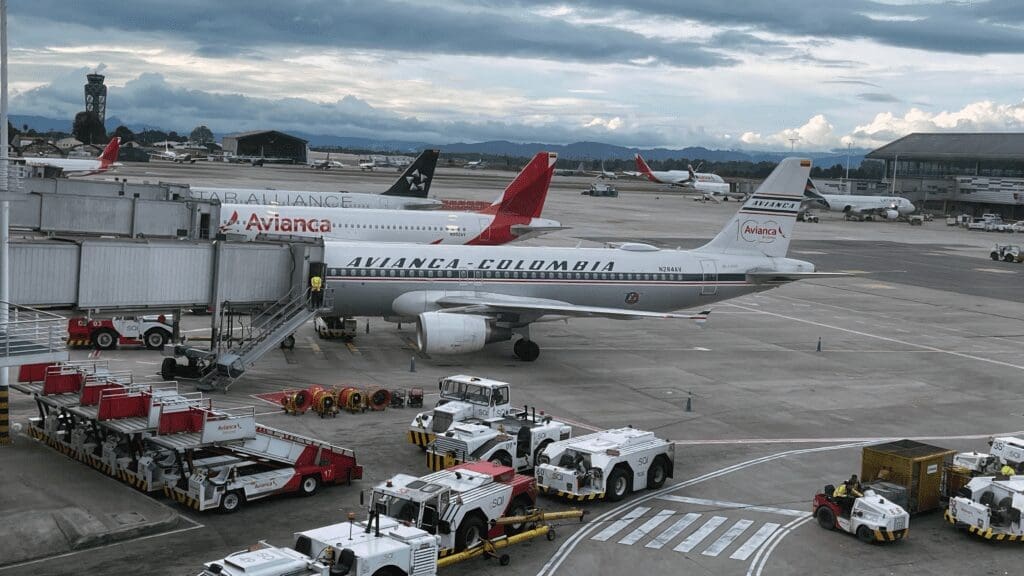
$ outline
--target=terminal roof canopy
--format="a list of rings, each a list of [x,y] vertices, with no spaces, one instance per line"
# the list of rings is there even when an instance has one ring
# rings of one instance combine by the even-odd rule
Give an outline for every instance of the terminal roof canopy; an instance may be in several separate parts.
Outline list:
[[[1011,160],[1018,161],[1024,158],[1024,133],[912,133],[877,149],[866,155],[868,159],[891,160],[898,156],[902,159],[934,160],[941,159],[970,160],[982,161],[987,160]]]

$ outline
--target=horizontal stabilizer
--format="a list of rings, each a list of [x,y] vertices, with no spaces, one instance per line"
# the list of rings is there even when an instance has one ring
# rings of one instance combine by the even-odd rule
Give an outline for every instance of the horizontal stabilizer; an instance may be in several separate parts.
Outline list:
[[[746,279],[748,283],[757,284],[782,284],[800,280],[819,278],[826,278],[847,277],[857,275],[853,273],[837,272],[788,272],[766,271],[756,271],[746,273]]]
[[[520,240],[537,236],[561,230],[571,229],[570,227],[562,226],[543,226],[523,224],[517,224],[510,227],[511,232],[516,238]]]

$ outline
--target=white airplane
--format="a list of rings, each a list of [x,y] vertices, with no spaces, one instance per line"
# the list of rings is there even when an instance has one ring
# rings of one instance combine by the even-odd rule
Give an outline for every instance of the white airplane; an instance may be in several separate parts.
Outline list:
[[[405,209],[433,209],[442,206],[442,201],[427,197],[431,186],[439,154],[439,150],[424,150],[387,190],[379,194],[340,191],[336,192],[260,189],[224,188],[193,186],[189,189],[190,198],[202,200],[215,200],[225,204],[237,204],[316,207],[321,208],[353,208],[386,210]]]
[[[604,166],[604,162],[602,160],[601,165],[601,170],[597,174],[598,178],[603,179],[617,179],[617,175],[614,171],[610,171],[606,170]]]
[[[537,359],[540,347],[530,338],[530,324],[579,317],[622,319],[660,318],[701,320],[707,317],[707,304],[760,291],[805,278],[837,275],[816,272],[813,263],[785,258],[811,164],[808,159],[786,158],[779,165],[713,240],[695,250],[661,250],[645,244],[624,244],[614,248],[426,246],[407,244],[326,243],[327,287],[334,291],[334,313],[341,317],[370,316],[417,321],[418,348],[430,354],[468,353],[482,349],[487,344],[522,337],[513,345],[516,356],[528,362]],[[706,311],[696,314],[676,313],[672,311],[694,307]]]
[[[179,152],[170,148],[169,143],[165,141],[165,149],[162,151],[154,151],[149,153],[150,160],[163,160],[178,163],[188,163],[193,164],[196,162],[196,158],[189,153]]]
[[[74,159],[64,158],[30,157],[11,158],[11,162],[28,166],[59,169],[64,176],[82,176],[106,172],[110,169],[122,165],[116,162],[119,153],[120,137],[114,137],[106,146],[100,156],[95,159]]]
[[[336,160],[332,161],[330,157],[330,152],[328,152],[326,158],[322,160],[312,160],[308,162],[309,166],[314,169],[327,171],[332,168],[345,168],[346,166],[341,162]]]
[[[688,188],[711,198],[721,197],[727,200],[730,196],[730,185],[717,174],[696,172],[692,166],[688,166],[688,170],[652,171],[638,152],[635,156],[637,170],[653,182]],[[743,194],[737,196],[742,198]]]
[[[351,240],[363,242],[407,242],[433,244],[462,244],[493,245],[518,240],[565,228],[556,221],[540,218],[552,175],[556,154],[538,153],[494,203],[480,212],[342,209],[296,206],[261,206],[234,204],[222,204],[221,212],[225,217],[220,226],[221,233],[242,235],[251,241],[258,235],[321,237],[334,240]]]
[[[481,158],[476,161],[472,161],[465,163],[464,167],[471,170],[479,169],[483,169],[487,167],[487,162]]]
[[[876,216],[882,217],[888,220],[894,220],[914,212],[916,208],[912,202],[905,198],[898,196],[843,195],[825,194],[818,192],[812,181],[808,179],[805,190],[805,196],[811,200],[807,204],[817,205],[833,212],[845,213],[847,220],[852,218],[870,220]]]

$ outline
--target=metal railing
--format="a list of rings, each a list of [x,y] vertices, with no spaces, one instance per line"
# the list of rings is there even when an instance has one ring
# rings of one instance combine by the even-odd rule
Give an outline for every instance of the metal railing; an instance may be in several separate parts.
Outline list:
[[[23,355],[67,352],[67,320],[61,316],[28,307],[0,302],[0,357],[9,357]],[[6,313],[2,312],[6,306]]]

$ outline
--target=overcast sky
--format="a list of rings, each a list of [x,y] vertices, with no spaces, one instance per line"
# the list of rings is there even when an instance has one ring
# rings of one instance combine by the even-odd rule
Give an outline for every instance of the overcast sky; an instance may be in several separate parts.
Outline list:
[[[806,0],[738,1],[710,0],[577,0],[563,4],[525,0],[438,1],[252,0],[17,0],[9,3],[11,113],[68,118],[81,109],[84,74],[97,68],[108,76],[108,115],[133,123],[187,131],[202,123],[221,133],[266,127],[343,136],[417,140],[439,143],[501,139],[555,143],[589,140],[644,147],[701,145],[720,148],[789,149],[793,137],[799,150],[876,146],[913,131],[1024,131],[1024,1]]]

